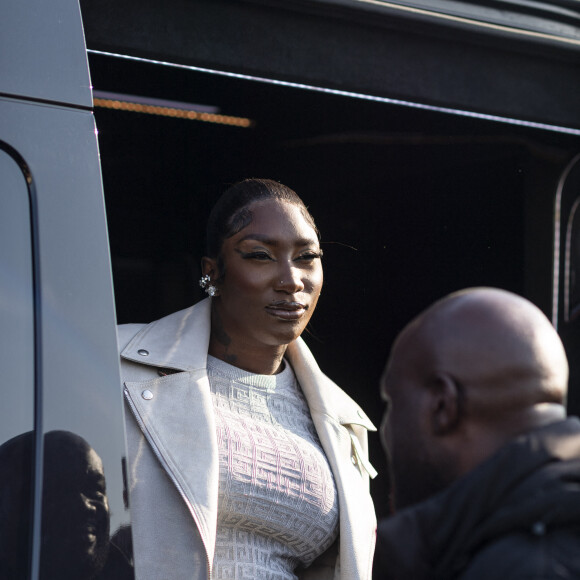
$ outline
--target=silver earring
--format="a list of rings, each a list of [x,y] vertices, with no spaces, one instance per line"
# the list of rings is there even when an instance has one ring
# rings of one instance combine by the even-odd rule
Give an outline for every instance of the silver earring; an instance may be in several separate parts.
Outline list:
[[[201,277],[199,283],[200,287],[204,289],[207,294],[211,297],[214,297],[217,293],[217,288],[210,283],[211,279],[209,275],[205,275]]]

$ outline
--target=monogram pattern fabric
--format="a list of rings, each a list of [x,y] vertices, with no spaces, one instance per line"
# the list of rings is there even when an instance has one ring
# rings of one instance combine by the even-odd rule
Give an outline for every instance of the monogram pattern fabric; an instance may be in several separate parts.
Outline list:
[[[216,552],[214,559],[214,577],[218,580],[294,580],[297,567],[306,567],[332,544],[338,534],[338,500],[333,476],[319,441],[305,400],[289,363],[279,375],[254,375],[208,355],[208,373],[215,412],[220,463]]]

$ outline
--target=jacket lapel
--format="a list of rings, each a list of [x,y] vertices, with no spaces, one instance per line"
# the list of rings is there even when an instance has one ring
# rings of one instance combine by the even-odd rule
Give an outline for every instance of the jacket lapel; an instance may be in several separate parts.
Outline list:
[[[375,427],[362,410],[350,397],[321,372],[314,358],[300,337],[288,347],[287,354],[309,406],[310,412],[320,440],[334,475],[340,502],[340,577],[351,579],[366,578],[370,572],[374,550],[376,523],[372,501],[369,494],[368,475],[376,475],[366,456],[367,430],[376,431]]]
[[[312,354],[302,339],[299,338],[288,346],[287,356],[297,377],[303,392],[308,402],[309,408],[312,416],[331,417],[341,425],[359,425],[370,431],[376,431],[376,428],[358,404],[352,399],[320,370]]]
[[[193,371],[206,368],[211,326],[211,303],[209,299],[205,299],[191,307],[173,314],[147,325],[133,337],[121,353],[122,358],[141,364],[162,368],[166,368],[184,371]]]
[[[207,377],[191,372],[183,372],[142,382],[125,382],[125,397],[153,451],[184,500],[198,528],[208,552],[208,558],[212,561],[215,541],[217,510],[218,460],[214,415]]]
[[[142,431],[164,468],[182,496],[195,521],[207,550],[209,561],[213,560],[216,532],[219,465],[214,414],[206,368],[210,329],[210,301],[206,299],[198,304],[147,325],[130,341],[120,355],[125,359],[152,367],[147,374],[148,380],[125,381],[125,397]],[[157,377],[157,369],[170,369],[178,372]]]

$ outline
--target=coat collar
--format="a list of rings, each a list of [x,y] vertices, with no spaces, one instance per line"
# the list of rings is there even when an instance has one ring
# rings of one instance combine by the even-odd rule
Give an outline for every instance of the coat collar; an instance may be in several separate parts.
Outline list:
[[[211,326],[211,299],[207,298],[190,307],[174,313],[147,325],[138,332],[120,354],[124,359],[155,367],[174,369],[180,371],[192,371],[206,368]],[[302,339],[298,339],[289,345],[286,355],[292,366],[305,396],[312,414],[322,414],[332,417],[342,424],[358,424],[373,432],[377,429],[358,405],[332,381],[322,373],[312,354]]]
[[[574,417],[524,433],[502,447],[498,452],[444,490],[422,502],[404,509],[382,521],[379,526],[377,552],[385,568],[385,578],[410,578],[421,580],[456,578],[460,576],[459,570],[468,564],[482,546],[513,533],[521,534],[539,522],[547,526],[569,525],[580,516],[577,487],[569,484],[580,479],[580,470],[576,460],[580,453],[580,421]]]
[[[180,371],[191,371],[206,368],[210,334],[211,300],[208,298],[188,308],[171,314],[147,325],[139,331],[121,352],[121,358],[142,364],[156,367],[174,369]]]

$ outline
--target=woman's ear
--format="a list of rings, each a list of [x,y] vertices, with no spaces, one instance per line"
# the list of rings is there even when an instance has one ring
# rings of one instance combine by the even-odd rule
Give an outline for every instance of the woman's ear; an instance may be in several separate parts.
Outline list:
[[[433,379],[430,384],[431,398],[431,404],[430,409],[432,430],[434,435],[441,436],[449,434],[457,427],[462,417],[462,398],[463,394],[461,386],[454,378],[445,373],[438,373]]]
[[[201,258],[201,270],[202,276],[206,275],[210,276],[210,279],[214,282],[218,279],[218,274],[217,261],[211,258],[205,256]]]

